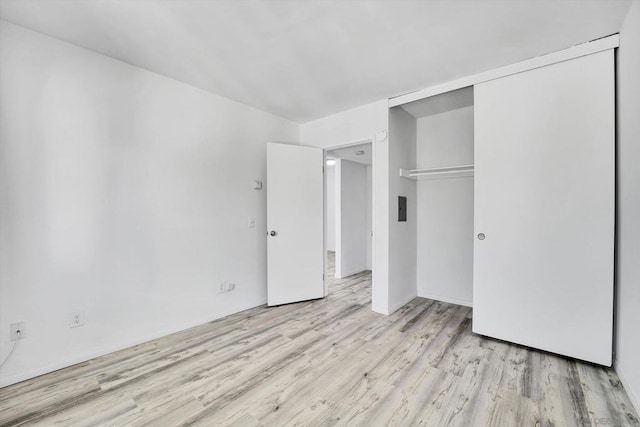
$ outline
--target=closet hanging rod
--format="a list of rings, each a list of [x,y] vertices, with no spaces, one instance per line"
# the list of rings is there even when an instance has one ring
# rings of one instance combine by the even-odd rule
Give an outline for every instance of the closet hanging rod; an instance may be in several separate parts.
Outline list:
[[[458,177],[473,176],[474,165],[466,165],[432,168],[410,169],[400,169],[400,176],[411,179],[428,179],[449,178]]]

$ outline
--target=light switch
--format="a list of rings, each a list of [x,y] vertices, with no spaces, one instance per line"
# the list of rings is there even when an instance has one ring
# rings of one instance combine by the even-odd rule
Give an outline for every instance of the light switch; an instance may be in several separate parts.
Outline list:
[[[255,217],[250,217],[248,221],[248,227],[251,228],[255,228]]]
[[[262,181],[256,180],[257,181],[253,181],[253,189],[259,190],[262,189]]]

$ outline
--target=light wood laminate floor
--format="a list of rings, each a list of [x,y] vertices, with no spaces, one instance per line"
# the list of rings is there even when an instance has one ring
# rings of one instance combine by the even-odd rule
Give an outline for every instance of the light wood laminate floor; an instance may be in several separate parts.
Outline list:
[[[532,426],[639,426],[637,417],[615,371],[471,334],[471,309],[419,297],[389,317],[371,312],[371,274],[367,272],[331,282],[327,299],[269,308],[259,307],[24,382],[0,390],[0,425],[236,425],[240,426],[321,425]]]

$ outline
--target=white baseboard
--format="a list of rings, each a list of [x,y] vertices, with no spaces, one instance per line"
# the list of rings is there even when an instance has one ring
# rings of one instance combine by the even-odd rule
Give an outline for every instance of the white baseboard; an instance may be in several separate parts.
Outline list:
[[[377,313],[385,315],[389,315],[390,313],[388,309],[389,308],[385,308],[374,306],[372,306],[372,311],[376,312]]]
[[[6,378],[0,378],[0,388],[37,377],[54,371],[72,366],[79,363],[85,362],[91,359],[102,356],[131,347],[178,332],[200,325],[234,314],[265,304],[266,301],[257,304],[253,303],[241,307],[223,311],[214,316],[209,316],[172,328],[167,328],[137,339],[128,341],[114,346],[106,346],[98,350],[91,351],[78,356],[72,357],[60,362],[41,367]]]
[[[434,300],[463,306],[472,307],[472,302],[455,298],[447,297],[439,295],[432,294],[426,293],[419,293],[418,297],[426,298]]]
[[[366,265],[365,267],[353,269],[350,271],[345,272],[347,273],[343,273],[339,276],[336,270],[335,278],[338,279],[343,279],[355,274],[361,273],[362,272],[367,271]]]
[[[423,293],[419,295],[411,295],[406,297],[399,302],[386,308],[377,306],[372,306],[372,310],[375,312],[386,315],[390,315],[417,297],[427,298],[430,299],[463,306],[472,307],[472,302],[455,298],[445,297],[438,295],[428,294]]]
[[[390,315],[391,314],[392,314],[399,309],[417,297],[417,295],[413,294],[404,297],[396,303],[390,306],[388,310]]]
[[[417,297],[415,295],[411,295],[402,299],[397,303],[388,307],[372,306],[372,311],[385,315],[389,315],[393,313]]]
[[[640,396],[639,391],[634,389],[631,384],[628,380],[629,377],[626,376],[626,368],[622,366],[617,359],[614,362],[614,369],[622,383],[626,392],[635,408],[636,412],[640,414]]]

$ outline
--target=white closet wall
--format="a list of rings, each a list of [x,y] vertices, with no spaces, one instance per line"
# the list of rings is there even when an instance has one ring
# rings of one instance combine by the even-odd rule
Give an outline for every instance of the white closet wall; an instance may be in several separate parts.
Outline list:
[[[399,176],[398,172],[400,168],[414,168],[416,163],[416,121],[414,117],[401,108],[391,108],[389,112],[389,166],[391,171],[389,189],[389,219],[389,277],[393,278],[389,283],[388,305],[389,312],[393,312],[417,296],[416,285],[416,251],[417,235],[416,182]],[[398,222],[398,196],[407,196],[407,222]]]
[[[473,176],[452,178],[423,180],[417,181],[417,296],[471,306],[473,289]],[[446,166],[467,165],[473,164],[473,105],[422,117],[417,120],[417,165],[421,168],[434,168]]]

